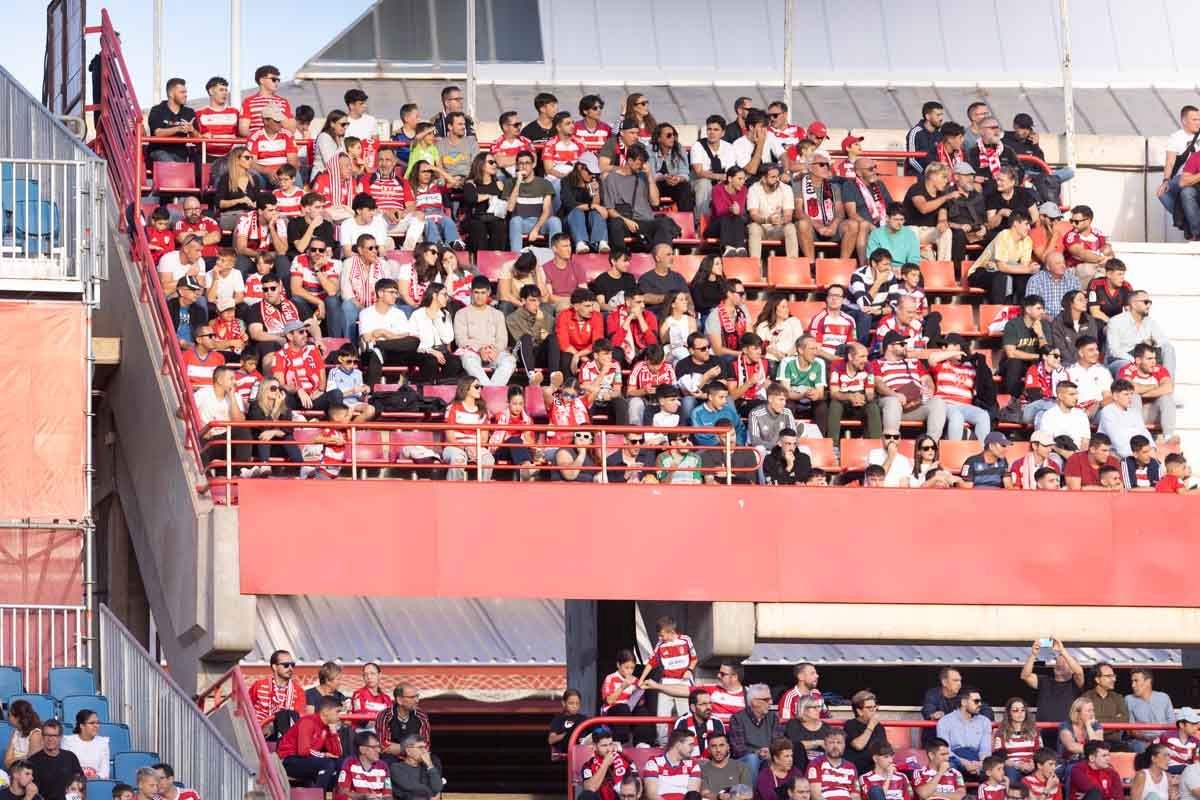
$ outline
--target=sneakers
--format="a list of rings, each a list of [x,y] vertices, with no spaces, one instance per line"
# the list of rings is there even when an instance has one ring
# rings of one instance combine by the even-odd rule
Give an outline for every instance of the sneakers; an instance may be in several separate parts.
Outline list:
[[[724,258],[725,257],[729,257],[738,255],[738,250],[732,246],[726,246],[722,254]]]
[[[606,253],[610,252],[610,247],[607,241],[599,241],[597,248],[598,253]]]
[[[464,241],[460,239],[456,239],[455,241],[451,243],[451,248],[456,251],[464,251],[467,249],[466,245]]]
[[[239,477],[245,479],[256,477],[258,467],[242,467],[239,471]]]
[[[591,250],[587,243],[583,241],[579,241],[575,247],[575,253],[580,254],[587,254],[591,252]]]
[[[736,249],[735,255],[739,257],[749,257],[750,255],[747,248],[743,247]]]

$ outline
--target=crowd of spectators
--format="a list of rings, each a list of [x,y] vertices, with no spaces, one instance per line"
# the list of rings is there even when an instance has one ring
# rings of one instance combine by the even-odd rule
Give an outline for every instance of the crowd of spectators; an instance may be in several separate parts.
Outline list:
[[[921,717],[936,724],[923,730],[920,747],[892,744],[899,740],[913,742],[906,732],[892,738],[875,692],[863,689],[850,696],[851,718],[834,719],[818,686],[819,672],[810,662],[794,668],[795,684],[773,702],[771,688],[764,684],[742,686],[736,662],[721,660],[716,684],[706,684],[693,673],[698,658],[690,639],[666,616],[658,621],[659,639],[640,676],[629,651],[618,654],[617,670],[606,677],[601,688],[600,716],[676,716],[673,725],[628,725],[625,721],[584,731],[578,742],[591,746],[591,757],[581,754],[572,777],[588,800],[802,800],[807,797],[846,800],[927,800],[932,797],[1027,800],[1121,800],[1129,784],[1131,800],[1190,798],[1200,786],[1200,713],[1190,708],[1175,709],[1168,695],[1154,689],[1150,669],[1133,668],[1129,695],[1116,690],[1117,671],[1105,661],[1094,665],[1088,678],[1078,660],[1056,639],[1035,640],[1019,675],[1037,694],[1036,710],[1021,697],[1008,698],[1001,713],[985,703],[980,690],[965,684],[958,668],[943,668],[921,704]],[[564,710],[551,724],[549,739],[553,753],[561,753],[569,730],[584,719],[576,690],[564,694]],[[1112,764],[1112,753],[1131,753],[1125,781]],[[1104,725],[1149,724],[1156,729],[1120,730]],[[686,699],[686,709],[674,709],[675,699]],[[640,748],[661,748],[642,755]]]
[[[406,455],[447,478],[695,483],[731,480],[777,484],[996,487],[1190,491],[1191,472],[1181,454],[1158,450],[1175,442],[1175,351],[1145,292],[1133,288],[1088,205],[1075,205],[1063,220],[1056,187],[1072,175],[1027,169],[1018,156],[1042,157],[1031,117],[1018,113],[1008,133],[983,102],[971,104],[966,128],[930,100],[909,135],[911,185],[903,197],[892,197],[874,159],[862,155],[861,137],[846,136],[842,161],[830,158],[825,124],[796,125],[781,101],[761,110],[739,97],[732,122],[713,114],[687,151],[676,126],[655,119],[644,95],[630,95],[614,124],[605,123],[601,96],[582,97],[577,120],[546,92],[535,97],[536,119],[524,126],[515,110],[500,115],[501,138],[479,144],[457,86],[442,91],[442,107],[430,123],[409,103],[394,134],[367,113],[367,94],[351,89],[317,134],[305,133],[312,109],[293,108],[278,92],[278,69],[257,69],[258,91],[234,109],[222,78],[208,81],[209,105],[189,116],[186,82],[173,78],[149,122],[154,137],[201,137],[215,168],[210,217],[196,197],[186,197],[175,222],[164,206],[153,211],[148,234],[202,419],[209,424],[322,417],[317,435],[299,446],[289,427],[240,429],[232,453],[243,478],[273,473],[337,478],[347,458],[347,425],[416,406],[436,416],[442,407],[403,396],[405,387],[452,382],[444,441],[406,449]],[[761,257],[766,247],[811,259],[822,241],[862,264],[844,282],[820,286],[825,306],[801,319],[787,291],[771,290],[753,315],[743,281],[727,273],[726,258]],[[989,335],[970,338],[943,330],[943,306],[928,302],[922,264],[951,260],[969,285],[1002,311],[978,324]],[[815,467],[806,439],[829,436],[837,459],[843,436],[859,430],[881,443],[861,470],[833,476]],[[663,208],[692,213],[719,242],[687,280],[675,266],[679,225]],[[601,453],[595,434],[570,429],[600,422],[672,430],[635,434]],[[937,458],[938,442],[977,439],[980,450],[950,471]],[[543,398],[548,423],[566,430],[541,438],[519,428],[532,423],[526,387]],[[911,426],[923,428],[934,457],[901,453],[900,435]],[[198,149],[156,141],[151,161],[195,161]],[[475,252],[513,250],[491,279],[480,273]],[[1030,438],[1030,454],[1009,462],[1005,428]],[[727,425],[737,449],[727,458],[722,437],[685,431]],[[631,274],[630,250],[647,250],[653,269]],[[601,253],[608,269],[588,272],[575,255]],[[512,387],[501,410],[483,396],[496,385]],[[509,433],[477,435],[471,428],[488,422],[514,426]]]

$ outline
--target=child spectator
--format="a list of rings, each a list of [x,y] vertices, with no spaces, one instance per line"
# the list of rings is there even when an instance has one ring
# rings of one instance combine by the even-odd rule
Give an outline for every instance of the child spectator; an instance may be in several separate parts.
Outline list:
[[[216,304],[223,300],[230,300],[235,306],[245,300],[246,290],[245,281],[241,272],[234,269],[237,259],[236,250],[224,247],[219,249],[214,267],[205,275],[206,297],[209,304]],[[271,267],[273,268],[274,262],[272,258]]]
[[[679,632],[676,621],[671,616],[662,616],[656,622],[658,641],[639,678],[639,683],[644,682],[654,668],[661,667],[662,675],[657,682],[666,685],[691,685],[693,681],[693,672],[698,662],[698,655],[690,637]],[[696,455],[688,451],[686,435],[678,431],[671,439],[671,449],[659,457],[660,470],[670,466],[684,467],[696,471],[700,466],[698,456],[693,466],[689,458]],[[657,716],[679,716],[688,712],[687,697],[673,697],[661,691],[658,696]],[[659,476],[662,482],[700,482],[696,481],[679,481],[668,471]],[[659,725],[659,739],[665,741],[667,733],[665,725]],[[699,476],[698,472],[686,472],[681,474]]]
[[[987,757],[983,760],[981,768],[984,778],[977,790],[977,800],[1005,800],[1007,792],[1008,783],[1005,774],[1005,759],[999,756],[993,755]]]
[[[647,398],[651,404],[655,403],[654,397],[658,387],[675,384],[676,378],[673,367],[667,360],[662,345],[655,343],[645,349],[642,360],[634,364],[626,391],[628,406],[629,425],[644,425],[644,414],[648,405]]]
[[[336,352],[336,365],[328,370],[326,386],[342,390],[343,402],[352,412],[352,422],[365,422],[375,418],[375,408],[367,402],[370,388],[364,381],[362,372],[359,368],[359,360],[357,352],[352,344],[346,343]]]
[[[213,349],[224,353],[226,362],[237,362],[248,341],[244,323],[236,315],[236,306],[234,301],[227,297],[216,302],[217,315],[211,322],[212,333],[214,338],[211,344]]]
[[[327,420],[331,425],[320,430],[319,435],[312,439],[313,443],[321,446],[319,460],[320,466],[316,467],[306,466],[301,469],[301,477],[315,477],[319,479],[333,479],[340,475],[341,467],[347,460],[346,446],[350,432],[331,426],[336,425],[344,425],[350,422],[350,410],[344,403],[334,402],[328,407]]]
[[[573,728],[580,723],[587,719],[586,715],[580,713],[581,703],[581,694],[577,689],[568,688],[561,697],[562,711],[551,720],[547,739],[553,753],[564,758],[567,753],[567,745]]]
[[[151,213],[151,226],[145,230],[154,264],[157,265],[163,254],[175,249],[175,238],[170,228],[170,215],[166,207],[160,206]]]
[[[681,412],[682,398],[681,390],[676,385],[661,385],[655,388],[655,400],[660,408],[654,414],[650,424],[655,428],[676,428],[683,424]],[[668,435],[657,433],[647,433],[645,439],[646,446],[660,446],[667,443]]]
[[[251,402],[257,394],[258,386],[263,379],[263,375],[257,370],[259,360],[257,352],[253,349],[246,349],[241,354],[240,367],[235,374],[235,389],[243,408],[249,408]]]
[[[280,216],[291,218],[300,216],[301,212],[300,202],[305,193],[302,188],[296,186],[297,168],[289,164],[282,164],[276,172],[276,177],[279,188],[272,191],[277,201],[277,206]]]

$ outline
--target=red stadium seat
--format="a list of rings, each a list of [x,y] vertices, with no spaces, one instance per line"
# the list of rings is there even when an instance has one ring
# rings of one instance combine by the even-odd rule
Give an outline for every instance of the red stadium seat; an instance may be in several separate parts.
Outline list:
[[[876,174],[881,177],[888,176],[895,176],[899,174],[899,161],[893,159],[883,158],[875,158],[876,168]]]
[[[498,280],[501,268],[505,262],[515,260],[519,254],[511,251],[478,251],[475,256],[476,260],[475,266],[479,273],[494,281]],[[410,262],[412,254],[408,254]]]
[[[527,386],[525,392],[525,404],[526,412],[535,420],[545,420],[547,416],[544,394],[541,386]]]
[[[326,353],[331,353],[341,348],[345,344],[349,342],[348,339],[336,337],[323,337],[322,342]]]
[[[968,283],[968,274],[972,265],[974,264],[974,260],[964,260],[961,265],[962,275],[960,292],[979,295],[985,294],[985,290],[981,288],[973,287]]]
[[[901,202],[905,196],[909,188],[916,183],[916,177],[912,176],[885,176],[881,175],[879,179],[883,182],[892,198],[896,202]]]
[[[815,262],[815,273],[817,286],[823,289],[835,283],[845,287],[849,285],[851,274],[858,267],[854,259],[829,259],[817,258]]]
[[[1123,784],[1129,785],[1132,781],[1136,772],[1134,762],[1136,754],[1129,752],[1110,753],[1110,764],[1113,769],[1117,771],[1122,780]]]
[[[803,323],[806,331],[812,319],[826,307],[824,301],[791,301],[788,306],[792,316],[800,319]]]
[[[448,404],[453,402],[457,387],[453,385],[429,384],[422,387],[422,396],[428,398],[439,398],[443,400]]]
[[[664,214],[674,220],[681,230],[680,236],[674,239],[673,243],[677,245],[692,246],[700,244],[700,240],[697,232],[695,228],[695,219],[692,212],[670,211]]]
[[[489,415],[494,415],[504,410],[507,405],[507,398],[508,386],[482,386],[482,398]]]
[[[767,262],[767,283],[773,288],[785,290],[815,290],[817,285],[813,277],[812,260],[800,257],[774,256],[769,256]]]
[[[942,315],[941,329],[943,333],[958,333],[964,335],[979,335],[979,329],[975,322],[973,307],[968,305],[957,305],[944,304],[931,306],[930,311],[936,311]]]
[[[686,281],[690,282],[694,277],[704,256],[696,254],[680,254],[674,256],[674,269],[682,275]]]
[[[940,293],[957,294],[961,292],[960,285],[956,277],[953,263],[949,261],[925,261],[920,264],[923,281],[923,287],[926,293]]]
[[[572,263],[578,265],[584,272],[589,283],[608,269],[609,263],[607,254],[597,253],[591,253],[587,254],[576,254],[572,256]]]
[[[722,262],[726,278],[739,278],[746,287],[762,287],[766,285],[763,279],[761,259],[751,257],[731,257],[722,257]]]
[[[196,185],[195,167],[190,163],[182,163],[155,161],[152,165],[152,187],[155,193],[166,192],[176,194],[201,194],[201,188]]]
[[[749,327],[754,328],[754,322],[766,304],[766,300],[747,300],[745,303],[745,308],[749,322]]]
[[[992,334],[988,333],[989,327],[1002,311],[1007,308],[1012,308],[1007,304],[982,304],[979,308],[979,325],[980,335],[999,337],[1000,334]]]
[[[843,438],[840,443],[841,467],[846,470],[864,470],[868,464],[867,459],[870,451],[874,449],[881,449],[883,445],[880,439],[847,439]],[[911,460],[914,456],[915,444],[914,440],[909,439],[899,441],[899,451]]]
[[[380,468],[391,460],[387,457],[386,449],[383,439],[383,431],[375,430],[361,430],[354,431],[354,437],[357,461],[360,469],[367,468],[375,469]],[[347,462],[351,462],[353,458],[348,448],[346,456]]]
[[[639,278],[644,274],[654,269],[654,261],[652,256],[647,253],[633,253],[631,257],[629,271],[634,277]]]
[[[885,725],[884,728],[887,740],[897,752],[904,749],[909,749],[919,742],[912,735],[919,729],[911,728],[903,728]]]
[[[938,444],[938,454],[942,466],[954,474],[959,474],[962,466],[966,459],[982,450],[982,443],[977,440],[960,440],[956,441],[944,440]]]
[[[404,265],[413,264],[414,256],[411,251],[405,251],[394,248],[388,252],[385,256],[388,260],[393,262],[398,265]]]
[[[797,440],[798,447],[808,450],[812,467],[827,471],[837,472],[841,469],[833,452],[834,442],[827,438],[807,438]]]

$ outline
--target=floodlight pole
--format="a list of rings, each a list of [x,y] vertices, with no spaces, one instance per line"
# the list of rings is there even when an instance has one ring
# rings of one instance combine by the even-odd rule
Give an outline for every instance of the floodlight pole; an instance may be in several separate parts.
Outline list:
[[[240,52],[241,30],[241,0],[230,0],[230,95],[229,102],[232,107],[237,108],[241,107],[240,86]]]
[[[467,23],[466,38],[466,71],[465,110],[468,117],[474,119],[476,114],[476,0],[466,0],[466,19]]]
[[[163,0],[154,0],[153,7],[153,29],[152,36],[153,58],[153,100],[156,105],[162,100],[163,90],[162,49],[163,41],[162,36],[163,14]]]
[[[793,28],[795,0],[785,0],[784,7],[784,74],[783,89],[784,101],[790,111],[792,108],[794,32]]]
[[[1069,0],[1059,0],[1060,22],[1062,41],[1062,83],[1065,129],[1066,160],[1072,171],[1076,167],[1074,110],[1072,76],[1071,43],[1069,21]],[[1068,182],[1062,185],[1063,201],[1069,205],[1071,201],[1072,183]]]

